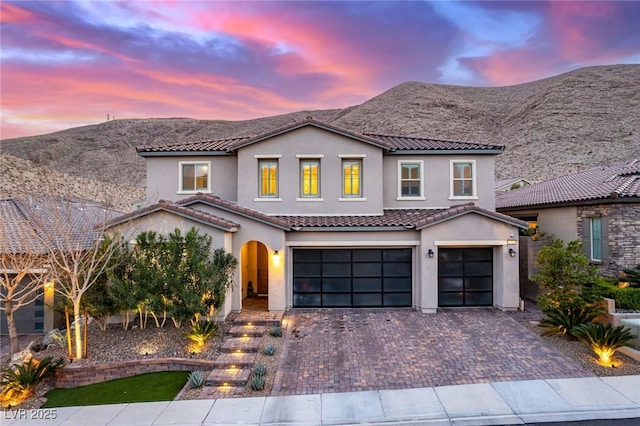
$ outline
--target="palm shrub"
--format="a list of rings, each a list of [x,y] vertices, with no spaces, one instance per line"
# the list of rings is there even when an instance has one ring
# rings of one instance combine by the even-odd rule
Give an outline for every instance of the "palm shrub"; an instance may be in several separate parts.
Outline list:
[[[611,324],[604,325],[601,323],[587,323],[576,326],[572,331],[575,336],[589,345],[594,352],[598,355],[599,359],[602,364],[610,364],[612,355],[621,347],[627,346],[631,340],[636,338],[628,327],[622,326],[612,327]]]
[[[574,339],[573,331],[577,326],[591,322],[601,314],[600,309],[595,309],[590,306],[575,306],[577,307],[548,308],[543,311],[546,316],[540,323],[540,327],[546,328],[542,333],[543,336],[567,336]]]
[[[197,321],[197,322],[191,326],[191,332],[187,333],[186,337],[198,345],[203,346],[209,338],[215,334],[217,330],[217,325],[215,322],[207,320]]]
[[[54,360],[51,355],[39,361],[32,358],[26,364],[15,364],[10,368],[3,371],[1,376],[0,383],[3,387],[2,394],[2,402],[14,400],[21,401],[29,397],[33,394],[35,387],[46,378],[51,376],[58,370],[64,366],[64,360],[60,358]]]

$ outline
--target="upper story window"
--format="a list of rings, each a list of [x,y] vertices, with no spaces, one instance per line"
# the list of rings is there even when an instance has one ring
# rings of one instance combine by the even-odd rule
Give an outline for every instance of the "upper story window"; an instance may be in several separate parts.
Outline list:
[[[263,159],[258,161],[259,167],[259,191],[260,197],[274,198],[278,197],[278,159]]]
[[[450,194],[451,198],[476,198],[476,170],[475,160],[467,160],[461,161],[451,160],[451,177]]]
[[[302,198],[316,198],[320,196],[320,161],[317,159],[306,159],[300,161],[300,171],[301,183],[300,194]]]
[[[343,185],[343,197],[348,198],[362,198],[362,159],[342,159]]]
[[[210,162],[180,162],[179,165],[179,192],[186,193],[207,192],[211,192],[210,169]]]
[[[418,160],[414,161],[398,161],[398,199],[424,199],[423,184],[423,162]]]

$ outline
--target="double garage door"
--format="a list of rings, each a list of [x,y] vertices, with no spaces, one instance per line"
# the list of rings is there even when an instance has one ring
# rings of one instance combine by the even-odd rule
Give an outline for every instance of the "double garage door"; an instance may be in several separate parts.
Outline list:
[[[412,307],[412,249],[408,248],[398,249],[293,249],[293,307]]]

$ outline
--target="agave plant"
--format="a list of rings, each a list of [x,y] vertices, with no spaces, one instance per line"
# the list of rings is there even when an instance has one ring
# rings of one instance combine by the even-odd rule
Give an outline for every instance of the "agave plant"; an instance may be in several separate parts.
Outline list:
[[[266,384],[266,382],[263,376],[253,375],[251,381],[251,388],[256,391],[263,390]]]
[[[258,364],[254,367],[253,374],[257,376],[263,376],[266,374],[267,370],[266,366],[262,364]]]
[[[546,316],[539,324],[546,329],[542,334],[544,336],[565,336],[574,337],[572,330],[579,325],[589,323],[600,315],[600,311],[588,305],[582,307],[566,309],[558,308],[550,308],[543,311]]]
[[[282,336],[282,328],[278,326],[277,326],[270,328],[270,335],[274,337],[278,337]]]
[[[36,386],[46,378],[51,376],[58,370],[64,366],[64,362],[62,358],[54,360],[51,355],[39,361],[32,358],[26,364],[15,364],[10,368],[2,372],[0,383],[3,387],[2,393],[9,396],[16,395],[21,399],[28,397],[32,394]]]
[[[203,386],[205,381],[203,372],[202,371],[196,370],[191,372],[188,376],[188,384],[193,388],[199,388]]]
[[[612,327],[611,324],[604,325],[601,323],[589,323],[576,326],[572,331],[575,336],[589,345],[599,358],[600,362],[607,365],[611,362],[611,358],[616,351],[621,347],[628,345],[630,341],[636,338],[628,327],[622,326]]]
[[[264,354],[270,356],[274,355],[276,353],[276,349],[273,345],[269,344],[268,344],[264,346],[263,352]]]
[[[203,321],[199,321],[191,326],[191,332],[187,333],[186,336],[188,339],[194,342],[198,345],[203,346],[209,338],[215,334],[217,330],[217,324],[214,322],[205,320]]]

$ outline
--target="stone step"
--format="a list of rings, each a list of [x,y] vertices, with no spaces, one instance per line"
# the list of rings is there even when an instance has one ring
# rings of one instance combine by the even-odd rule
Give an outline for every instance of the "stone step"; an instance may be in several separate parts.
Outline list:
[[[206,386],[201,388],[200,399],[209,399],[232,398],[243,397],[245,386]]]
[[[269,327],[282,326],[283,312],[266,312],[246,311],[242,311],[233,321],[234,325],[249,325]]]
[[[213,369],[205,380],[205,386],[244,386],[247,382],[252,371],[248,368],[234,368],[232,369]]]
[[[250,325],[235,325],[229,330],[228,334],[232,336],[239,337],[250,337],[248,336],[256,337],[260,337],[265,333],[266,329],[264,326]]]
[[[227,338],[221,348],[221,352],[226,353],[245,353],[249,352],[256,353],[259,351],[261,341],[261,337],[231,337]]]
[[[255,362],[256,356],[256,352],[248,353],[239,353],[224,353],[220,354],[214,362],[214,366],[221,369],[225,368],[229,368],[232,366],[239,368],[252,368]]]

